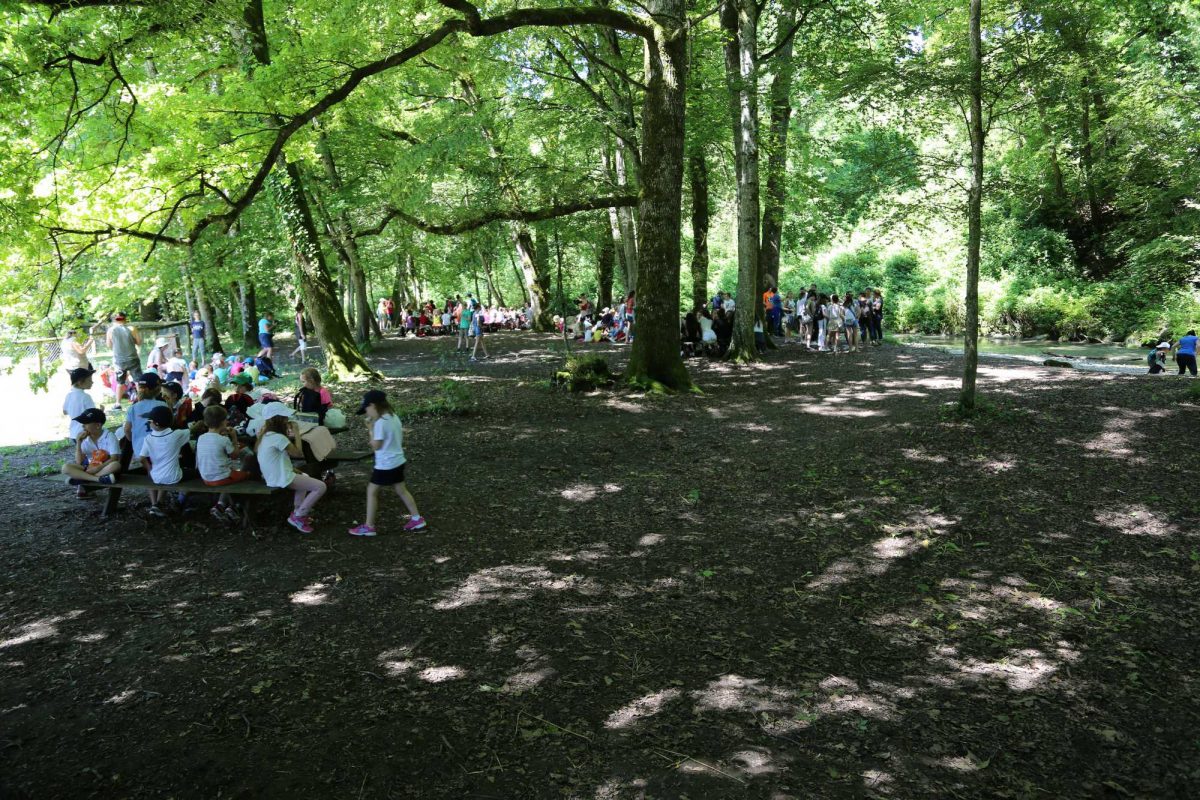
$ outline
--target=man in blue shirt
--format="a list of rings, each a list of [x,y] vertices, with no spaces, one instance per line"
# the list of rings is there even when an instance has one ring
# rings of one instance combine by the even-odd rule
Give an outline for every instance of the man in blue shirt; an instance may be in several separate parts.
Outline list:
[[[205,324],[201,319],[200,311],[193,311],[193,319],[190,325],[192,343],[191,352],[192,359],[195,363],[197,368],[204,366],[206,361],[205,342],[206,328]]]
[[[1189,330],[1185,336],[1180,338],[1176,345],[1176,361],[1178,365],[1178,374],[1183,375],[1186,368],[1192,376],[1197,376],[1197,363],[1196,356],[1197,336],[1195,330]]]

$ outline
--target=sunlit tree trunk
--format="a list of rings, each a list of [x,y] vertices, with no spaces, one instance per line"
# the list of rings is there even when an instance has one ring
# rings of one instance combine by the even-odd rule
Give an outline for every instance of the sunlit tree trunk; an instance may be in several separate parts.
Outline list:
[[[725,49],[726,78],[729,87],[734,139],[735,170],[737,187],[738,290],[733,335],[729,357],[738,361],[751,361],[757,357],[753,327],[760,304],[758,278],[759,212],[757,61],[757,42],[758,12],[755,0],[724,0],[721,11],[721,21],[727,37]]]
[[[966,293],[965,304],[966,326],[964,341],[964,368],[960,404],[964,410],[973,410],[976,404],[976,384],[978,360],[979,310],[978,289],[981,240],[981,209],[984,166],[984,131],[982,113],[981,0],[971,0],[970,11],[969,104],[970,108],[968,124],[971,150],[971,176],[968,195],[968,227]]]
[[[639,209],[638,261],[635,333],[626,375],[633,385],[657,389],[688,390],[693,384],[681,358],[679,342],[679,284],[682,186],[683,182],[687,46],[683,0],[652,0],[645,5],[659,27],[653,40],[645,41],[645,91],[642,120],[642,182]]]
[[[597,249],[597,262],[598,304],[601,308],[613,306],[613,276],[616,253],[615,243],[606,229],[599,238]]]
[[[702,149],[697,148],[689,158],[689,173],[691,189],[692,209],[693,256],[691,264],[692,284],[692,304],[694,308],[706,306],[708,297],[708,275],[709,261],[708,240],[710,213],[707,163]]]
[[[780,280],[781,248],[786,190],[787,147],[790,121],[792,113],[791,96],[792,79],[794,71],[792,59],[792,29],[795,22],[795,10],[788,6],[780,13],[777,25],[778,35],[787,38],[777,41],[772,63],[775,67],[770,88],[770,122],[768,135],[766,187],[762,219],[762,236],[759,254],[760,279],[776,283]]]

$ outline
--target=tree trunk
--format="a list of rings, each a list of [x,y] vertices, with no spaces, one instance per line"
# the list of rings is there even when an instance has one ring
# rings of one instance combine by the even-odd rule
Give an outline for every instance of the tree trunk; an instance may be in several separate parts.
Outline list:
[[[689,172],[691,188],[692,204],[693,257],[691,262],[692,284],[692,302],[693,308],[706,306],[708,297],[708,273],[709,263],[708,238],[710,217],[707,166],[703,148],[697,148],[691,155],[689,161]]]
[[[357,251],[351,255],[352,237],[345,235],[344,230],[334,220],[328,211],[320,194],[313,194],[313,200],[342,268],[342,279],[337,282],[336,289],[346,317],[348,327],[355,332],[356,342],[360,345],[367,344],[372,330],[379,331],[378,322],[372,312],[372,307],[365,302],[365,286],[359,286],[359,271],[357,267]]]
[[[303,189],[299,167],[282,157],[276,170],[282,170],[284,175],[274,174],[274,187],[295,260],[303,278],[301,282],[306,309],[311,317],[315,331],[324,351],[329,372],[343,380],[364,376],[379,377],[369,366],[354,341],[337,298],[337,289],[328,272],[318,239],[317,232]]]
[[[611,307],[613,303],[613,275],[616,252],[615,244],[608,229],[604,229],[600,236],[597,249],[597,261],[598,305],[602,308]]]
[[[982,115],[981,0],[970,0],[970,31],[969,92],[970,110],[968,123],[971,149],[971,177],[968,195],[968,241],[967,246],[964,354],[964,368],[960,404],[965,411],[974,410],[976,403],[976,383],[978,359],[979,309],[978,290],[981,241],[981,210],[984,164],[984,133]]]
[[[522,303],[525,304],[529,303],[530,297],[525,279],[513,256],[509,250],[508,255],[518,286],[521,290]]]
[[[319,131],[317,147],[326,175],[335,194],[336,207],[330,211],[333,232],[339,241],[348,265],[348,276],[356,302],[357,330],[358,341],[365,343],[372,333],[377,338],[382,338],[382,333],[372,309],[366,283],[365,274],[362,268],[352,227],[342,197],[343,185],[324,131]]]
[[[795,10],[786,5],[778,18],[777,31],[782,40],[776,42],[775,67],[770,88],[770,122],[768,141],[766,189],[762,220],[762,237],[759,255],[760,275],[770,282],[778,283],[780,279],[781,247],[786,191],[787,144],[791,114],[791,87],[794,70],[792,59],[793,43],[792,30],[795,23]]]
[[[206,345],[209,353],[222,352],[222,346],[219,339],[216,322],[216,318],[208,301],[201,283],[196,281],[193,288],[195,293],[196,309],[200,312],[201,320],[205,325],[206,331]]]
[[[241,321],[241,336],[242,346],[247,352],[252,353],[256,352],[260,349],[256,333],[257,315],[255,287],[252,282],[245,280],[239,283],[239,302]]]
[[[737,361],[751,361],[757,358],[754,333],[755,318],[760,314],[758,249],[759,243],[758,109],[757,94],[757,6],[755,0],[724,0],[721,11],[721,21],[727,37],[725,49],[726,78],[729,87],[734,139],[735,166],[737,189],[738,247],[738,284],[733,336],[728,357]]]
[[[340,380],[365,376],[380,377],[369,366],[354,342],[337,296],[337,288],[329,274],[306,195],[299,168],[281,152],[271,177],[276,199],[295,260],[303,278],[300,287],[317,336],[326,355],[328,371]],[[269,46],[261,0],[246,0],[243,10],[243,19],[253,60],[243,59],[246,70],[252,73],[254,64],[266,66],[271,63]]]
[[[523,276],[523,283],[527,291],[532,313],[530,323],[533,330],[544,332],[553,330],[553,323],[548,306],[548,289],[543,275],[544,264],[539,268],[538,257],[532,236],[527,228],[517,227],[514,232],[514,241],[520,259]]]
[[[626,264],[628,285],[636,287],[637,281],[638,247],[636,229],[632,207],[622,207],[617,209],[618,226],[621,234],[621,242]],[[622,187],[622,191],[628,191],[630,183],[623,146],[619,141],[614,152],[614,161],[618,185]]]
[[[639,208],[636,319],[627,376],[632,385],[659,390],[691,390],[692,382],[681,358],[679,343],[679,279],[687,65],[687,41],[683,0],[651,0],[645,6],[660,28],[653,40],[644,41],[644,70],[646,85],[642,121],[642,154],[643,176]]]
[[[507,307],[502,295],[498,283],[495,279],[492,264],[492,254],[490,248],[486,248],[477,246],[477,250],[480,260],[483,265],[485,272],[485,276],[488,288],[488,306],[492,305],[493,294],[498,307]]]

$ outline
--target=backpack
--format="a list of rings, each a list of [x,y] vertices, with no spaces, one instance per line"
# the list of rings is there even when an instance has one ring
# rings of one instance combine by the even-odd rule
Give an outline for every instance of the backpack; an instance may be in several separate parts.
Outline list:
[[[813,318],[815,321],[819,321],[825,319],[824,308],[819,302],[815,308]]]

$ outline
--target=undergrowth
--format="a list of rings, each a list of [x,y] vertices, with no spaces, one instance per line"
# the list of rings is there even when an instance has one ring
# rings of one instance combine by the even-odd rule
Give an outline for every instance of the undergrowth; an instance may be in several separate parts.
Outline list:
[[[462,416],[470,413],[474,406],[474,401],[466,384],[452,379],[445,379],[440,382],[432,394],[414,403],[402,405],[396,409],[398,416],[405,420],[409,420],[420,417],[441,417]]]
[[[614,377],[610,370],[607,359],[598,355],[568,357],[563,367],[555,372],[552,380],[554,384],[574,392],[590,391],[598,388],[611,386],[614,382]]]

